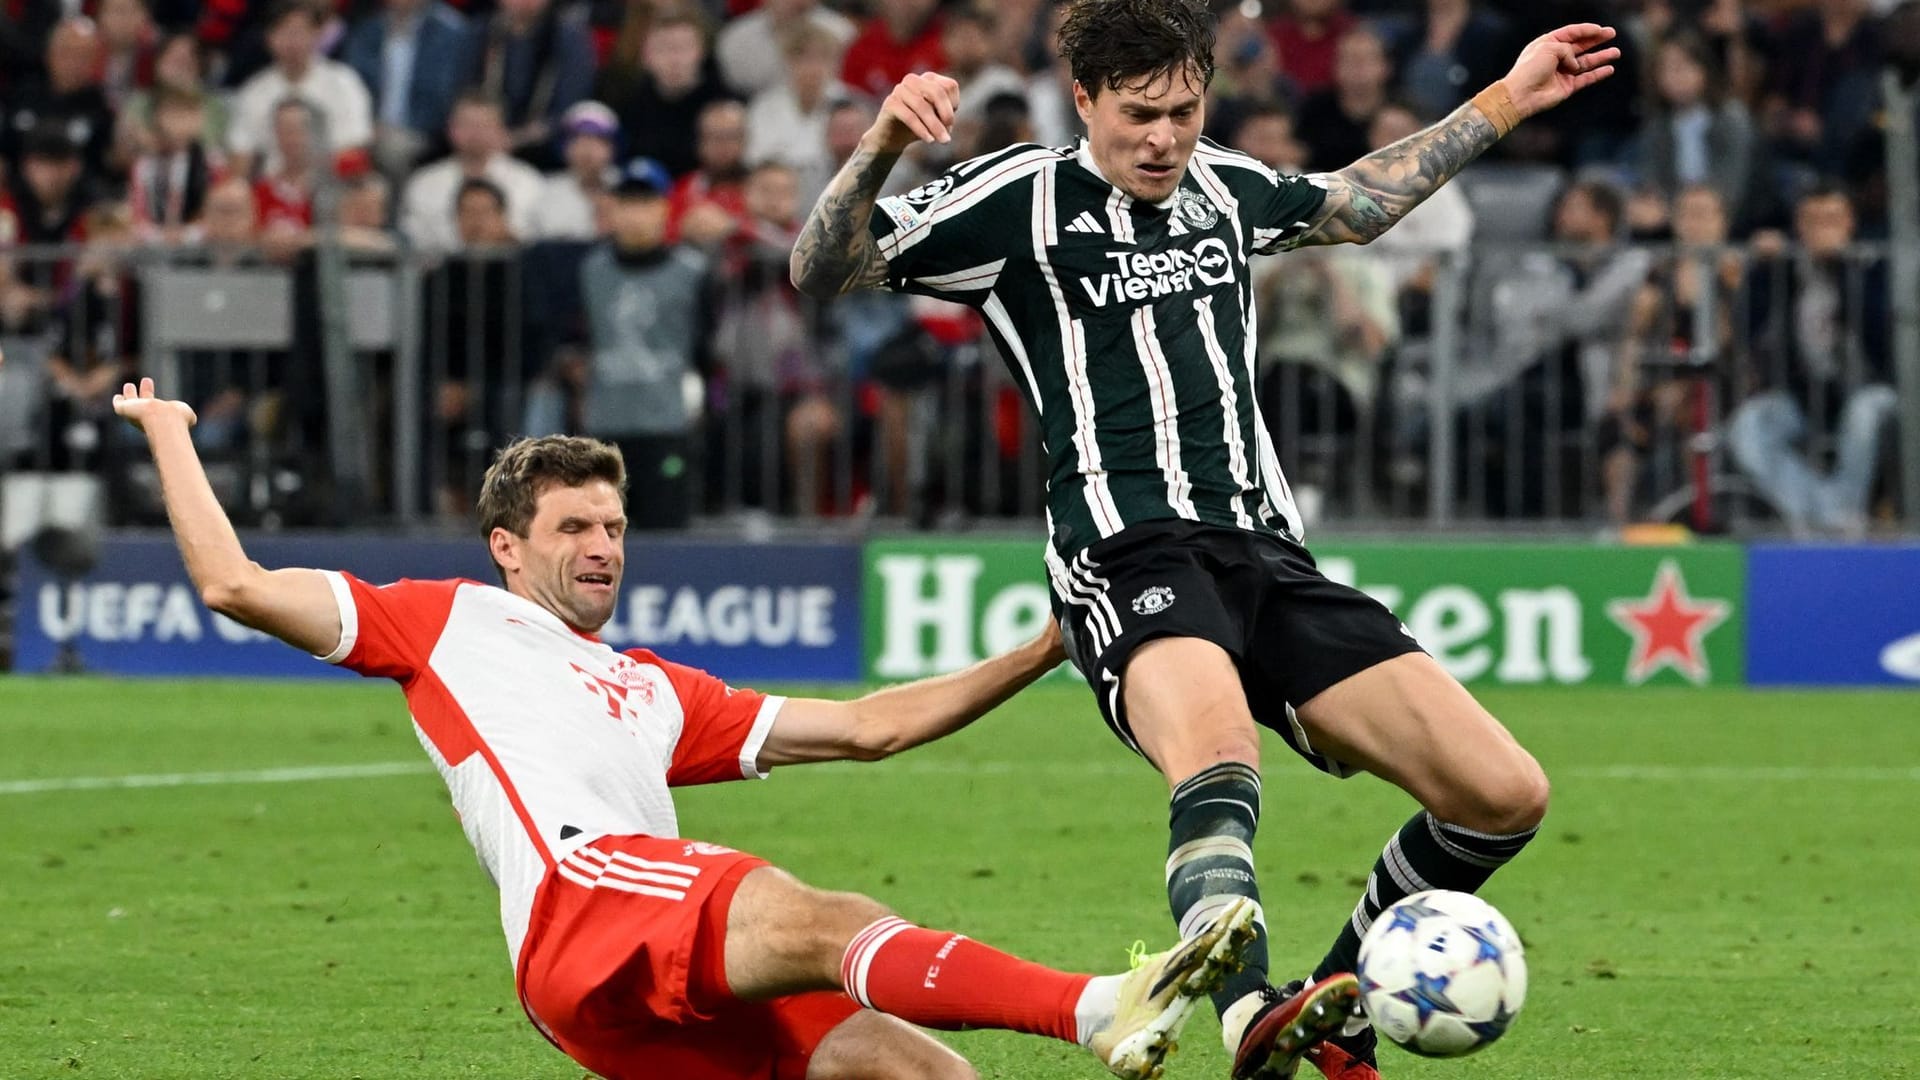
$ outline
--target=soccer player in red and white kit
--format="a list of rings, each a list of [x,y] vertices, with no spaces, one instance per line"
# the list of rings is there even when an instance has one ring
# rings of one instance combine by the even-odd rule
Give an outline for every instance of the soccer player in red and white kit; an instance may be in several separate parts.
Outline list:
[[[150,378],[116,396],[115,410],[147,435],[185,567],[209,607],[327,661],[402,684],[420,742],[445,779],[465,833],[497,888],[520,1001],[539,1030],[582,1065],[609,1078],[831,1080],[974,1077],[962,1057],[916,1028],[1004,1028],[1081,1043],[1120,1077],[1154,1077],[1195,1000],[1219,986],[1253,936],[1253,904],[1238,905],[1128,974],[1097,977],[1049,970],[953,933],[916,927],[866,896],[817,890],[750,854],[680,837],[670,787],[764,777],[773,766],[835,760],[874,760],[960,729],[1051,669],[1063,657],[1056,630],[958,673],[895,687],[848,702],[762,696],[638,649],[619,653],[593,636],[612,616],[624,568],[625,470],[617,448],[574,436],[519,440],[487,471],[477,511],[504,589],[469,580],[403,580],[378,588],[340,571],[262,568],[247,557],[210,488],[190,440],[191,408],[156,396]]]

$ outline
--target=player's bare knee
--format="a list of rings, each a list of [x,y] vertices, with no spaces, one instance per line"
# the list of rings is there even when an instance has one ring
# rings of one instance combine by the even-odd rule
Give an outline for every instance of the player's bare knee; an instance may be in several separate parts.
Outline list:
[[[754,974],[770,978],[775,985],[820,988],[839,985],[839,965],[849,944],[861,929],[893,913],[885,905],[861,894],[816,889],[773,867],[762,867],[746,875],[729,912],[728,941],[752,942],[755,955],[762,958]],[[735,974],[736,957],[729,953],[729,978]],[[738,962],[744,966],[748,954],[742,951]]]
[[[1260,767],[1260,746],[1258,732],[1250,725],[1221,725],[1209,730],[1202,728],[1190,733],[1177,755],[1170,754],[1167,762],[1156,761],[1171,783],[1176,784],[1199,772],[1225,762],[1237,762]]]
[[[876,921],[894,915],[893,910],[878,900],[863,894],[848,892],[826,894],[832,898],[838,926],[847,932],[848,939]]]
[[[1543,769],[1529,757],[1528,762],[1530,768],[1525,771],[1523,787],[1514,803],[1519,823],[1514,831],[1536,827],[1544,820],[1550,800],[1551,784]]]
[[[1221,762],[1240,762],[1258,766],[1260,759],[1259,734],[1242,691],[1231,657],[1211,642],[1190,638],[1161,638],[1144,645],[1128,663],[1122,690],[1126,713],[1139,748],[1173,785]]]
[[[864,1070],[855,1075],[833,1078],[833,1080],[977,1080],[978,1074],[969,1063],[950,1051],[942,1055],[923,1051],[898,1057],[885,1057],[866,1063]],[[810,1074],[808,1080],[816,1080]]]
[[[1544,772],[1532,757],[1523,753],[1512,765],[1443,801],[1443,806],[1429,808],[1443,821],[1479,832],[1502,836],[1525,832],[1538,826],[1545,817],[1550,797],[1550,784]]]
[[[977,1080],[978,1074],[964,1058],[941,1042],[889,1015],[864,1011],[842,1023],[821,1042],[809,1064],[805,1080]]]
[[[1536,828],[1545,817],[1550,799],[1550,783],[1544,771],[1531,755],[1522,750],[1518,754],[1518,760],[1506,775],[1500,805],[1504,812],[1500,832],[1510,834]]]
[[[1257,730],[1236,730],[1219,739],[1215,748],[1215,763],[1228,762],[1238,762],[1252,765],[1257,769],[1260,764],[1260,742]]]
[[[809,918],[811,948],[820,963],[837,979],[841,961],[855,937],[875,922],[895,914],[886,905],[862,894],[847,892],[820,892]]]
[[[937,1080],[977,1080],[978,1074],[970,1064],[956,1057],[925,1063],[910,1074],[901,1074],[919,1077],[931,1077]]]
[[[919,1060],[900,1062],[889,1060],[867,1060],[848,1065],[846,1069],[816,1072],[810,1069],[806,1080],[977,1080],[978,1073],[965,1062],[930,1062]]]

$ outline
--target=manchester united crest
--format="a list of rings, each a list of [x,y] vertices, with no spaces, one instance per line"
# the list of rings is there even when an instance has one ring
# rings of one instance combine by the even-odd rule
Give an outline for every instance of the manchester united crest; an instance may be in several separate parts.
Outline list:
[[[1164,611],[1171,607],[1175,599],[1173,591],[1166,586],[1155,586],[1147,589],[1135,598],[1131,605],[1133,611],[1140,615],[1154,615]]]
[[[1218,215],[1214,206],[1201,193],[1188,189],[1181,189],[1178,193],[1176,211],[1189,225],[1202,230],[1212,228],[1218,220]]]

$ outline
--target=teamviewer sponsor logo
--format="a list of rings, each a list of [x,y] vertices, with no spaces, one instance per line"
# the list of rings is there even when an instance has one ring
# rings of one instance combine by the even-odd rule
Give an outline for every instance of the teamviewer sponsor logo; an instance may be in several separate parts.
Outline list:
[[[1104,307],[1116,303],[1168,296],[1192,291],[1198,287],[1213,287],[1229,283],[1233,277],[1233,260],[1225,241],[1217,237],[1207,237],[1188,249],[1174,248],[1157,252],[1107,252],[1104,256],[1114,264],[1114,271],[1094,277],[1080,277],[1079,282],[1093,306]]]

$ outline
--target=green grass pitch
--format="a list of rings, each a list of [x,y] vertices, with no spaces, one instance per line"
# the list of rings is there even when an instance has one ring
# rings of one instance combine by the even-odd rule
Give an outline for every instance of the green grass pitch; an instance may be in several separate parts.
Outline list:
[[[581,1074],[531,1030],[513,999],[493,893],[460,835],[437,777],[425,771],[370,778],[101,790],[22,791],[21,780],[423,760],[396,689],[383,685],[0,680],[0,1078],[576,1077]],[[1555,803],[1539,841],[1486,890],[1528,939],[1532,998],[1508,1039],[1476,1059],[1433,1063],[1385,1049],[1389,1078],[1920,1077],[1920,697],[1910,694],[1562,690],[1485,695],[1555,777]],[[1166,795],[1156,776],[1109,739],[1082,690],[1061,684],[1031,692],[956,738],[879,765],[782,769],[771,781],[682,792],[683,831],[765,855],[819,886],[867,891],[923,924],[957,929],[1056,966],[1119,970],[1128,942],[1170,938],[1161,883]],[[1339,782],[1317,775],[1269,739],[1265,812],[1258,849],[1278,971],[1304,971],[1322,952],[1383,841],[1411,809],[1405,797],[1370,778]],[[950,1036],[986,1076],[1040,1080],[1105,1075],[1075,1048],[997,1032]],[[1202,1015],[1190,1027],[1172,1077],[1224,1077],[1216,1023]]]

